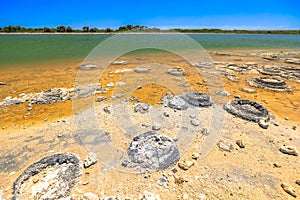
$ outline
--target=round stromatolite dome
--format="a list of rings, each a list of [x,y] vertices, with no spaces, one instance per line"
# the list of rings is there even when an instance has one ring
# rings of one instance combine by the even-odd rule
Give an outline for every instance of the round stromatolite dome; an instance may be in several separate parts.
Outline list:
[[[180,158],[179,151],[174,141],[167,136],[158,134],[154,131],[149,131],[134,137],[128,149],[128,153],[130,160],[138,165],[143,168],[159,170],[166,169],[169,167],[174,165]]]
[[[61,198],[66,197],[70,194],[71,190],[79,180],[82,174],[82,163],[80,158],[76,155],[69,153],[58,153],[45,157],[29,166],[16,180],[13,185],[13,199],[43,199],[52,200]]]
[[[269,111],[264,107],[260,104],[254,101],[249,100],[237,99],[239,100],[234,100],[225,104],[224,107],[225,110],[230,113],[236,116],[246,120],[251,121],[258,123],[260,120],[261,119],[269,119]]]
[[[250,86],[259,87],[257,88],[262,88],[275,91],[291,91],[287,84],[282,80],[278,78],[272,77],[259,77],[257,78],[251,78],[247,80]]]
[[[204,93],[197,91],[189,91],[191,92],[187,92],[181,95],[181,98],[185,100],[188,104],[195,106],[202,107],[207,107],[212,105],[213,104],[210,97],[205,93]]]

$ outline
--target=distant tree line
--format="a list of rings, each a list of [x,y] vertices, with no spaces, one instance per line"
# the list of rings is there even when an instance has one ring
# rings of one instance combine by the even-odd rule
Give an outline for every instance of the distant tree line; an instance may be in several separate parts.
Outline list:
[[[88,26],[83,26],[82,29],[74,29],[70,26],[64,26],[62,25],[55,28],[46,27],[42,28],[27,28],[19,26],[10,26],[0,27],[0,32],[9,33],[66,33],[115,33],[128,31],[135,32],[169,32],[192,33],[222,33],[245,34],[300,34],[300,30],[233,30],[211,29],[206,28],[202,29],[177,29],[161,30],[158,28],[151,28],[146,26],[136,25],[130,25],[122,26],[116,29],[108,28],[103,29],[99,29],[95,27],[91,28]]]

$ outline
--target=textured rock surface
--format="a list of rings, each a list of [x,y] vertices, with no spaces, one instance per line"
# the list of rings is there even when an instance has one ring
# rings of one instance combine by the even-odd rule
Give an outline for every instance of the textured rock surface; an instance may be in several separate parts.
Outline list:
[[[189,91],[191,92],[187,92],[181,95],[181,98],[185,100],[188,104],[195,106],[202,107],[207,107],[212,105],[213,104],[210,98],[206,93],[202,93],[198,91]]]
[[[45,157],[33,164],[28,167],[16,180],[13,185],[13,199],[23,199],[19,197],[23,197],[35,199],[57,199],[65,197],[69,195],[72,189],[78,181],[82,174],[81,167],[81,159],[76,155],[69,153],[57,153],[49,156]],[[31,185],[33,181],[34,185]]]
[[[250,86],[259,87],[257,88],[262,88],[270,90],[283,92],[284,91],[291,91],[291,90],[287,84],[282,80],[277,78],[271,77],[259,77],[255,78],[251,78],[247,80]]]
[[[171,68],[173,69],[168,69],[167,72],[168,74],[176,76],[182,76],[186,74],[185,70],[181,68]]]
[[[268,119],[270,118],[268,110],[260,104],[254,101],[248,100],[238,99],[227,103],[224,105],[224,109],[228,112],[236,116],[246,120],[251,121],[258,123],[260,120],[261,119]]]
[[[166,169],[171,166],[172,166],[180,159],[179,152],[176,145],[173,140],[166,136],[157,134],[155,131],[150,131],[134,137],[128,149],[128,154],[132,162],[137,163],[140,167],[144,168],[160,170],[161,169]]]

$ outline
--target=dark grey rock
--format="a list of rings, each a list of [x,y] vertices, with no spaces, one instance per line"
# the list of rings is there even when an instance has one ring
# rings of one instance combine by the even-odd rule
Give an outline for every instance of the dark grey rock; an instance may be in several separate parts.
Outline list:
[[[182,76],[186,74],[185,70],[181,68],[171,68],[173,69],[168,69],[167,72],[168,74],[176,76]]]
[[[138,112],[142,114],[149,112],[150,108],[150,105],[148,104],[141,103],[137,103],[134,107],[134,112]]]
[[[180,157],[178,149],[174,141],[167,136],[157,134],[155,131],[149,131],[134,137],[128,149],[128,154],[131,161],[139,165],[140,167],[150,169],[162,170],[174,165],[178,161]]]
[[[26,188],[27,182],[33,176],[43,173],[47,172],[47,169],[51,171],[47,173],[51,173],[52,171],[56,171],[55,177],[51,174],[50,178],[51,184],[46,182],[43,186],[43,190],[37,194],[35,198],[42,199],[46,199],[53,200],[62,198],[67,196],[71,193],[71,189],[75,186],[82,174],[82,164],[81,160],[77,155],[69,153],[58,153],[45,157],[31,165],[17,178],[13,185],[13,200],[17,199],[25,193],[31,195],[32,191],[27,191],[34,188]],[[35,184],[42,184],[41,180]],[[45,175],[43,175],[43,179],[45,179]]]
[[[121,93],[117,93],[119,94],[116,94],[110,97],[111,100],[117,99],[122,97],[125,95]]]
[[[101,97],[95,98],[97,99],[94,101],[99,102],[106,100],[107,98],[103,96],[99,96]]]
[[[134,72],[139,73],[150,73],[151,72],[151,68],[136,68],[135,67]]]
[[[159,178],[157,182],[159,184],[157,185],[164,186],[168,186],[168,182],[169,182],[168,178],[165,176],[163,176]]]
[[[163,100],[163,104],[168,107],[179,110],[186,110],[188,108],[188,104],[179,96],[174,96],[174,98],[171,94],[167,94],[162,100]]]
[[[225,91],[216,91],[216,94],[222,96],[230,96],[231,94],[229,92]]]
[[[270,119],[269,112],[267,109],[260,104],[254,101],[248,100],[238,99],[227,103],[224,105],[224,109],[228,112],[236,116],[246,120],[251,121],[258,123],[261,120],[259,119],[263,119],[267,120]]]
[[[251,78],[247,80],[247,81],[250,86],[253,86],[259,88],[263,88],[269,90],[283,92],[287,92],[291,91],[290,87],[282,80],[278,78],[272,77],[259,77],[255,78]]]
[[[109,106],[107,106],[103,108],[103,111],[108,114],[111,114],[111,111]]]
[[[209,96],[205,93],[204,93],[197,91],[189,91],[191,92],[187,92],[179,96],[183,99],[189,104],[194,106],[201,107],[207,107],[212,105],[213,104]]]

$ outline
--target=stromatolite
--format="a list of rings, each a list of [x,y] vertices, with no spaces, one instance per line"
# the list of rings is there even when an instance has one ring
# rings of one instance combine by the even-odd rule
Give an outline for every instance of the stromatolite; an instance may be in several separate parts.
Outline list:
[[[70,194],[71,190],[79,180],[82,174],[82,163],[80,158],[76,155],[69,153],[58,153],[45,157],[29,166],[16,180],[13,185],[13,199],[59,199],[67,196]]]
[[[261,119],[264,119],[269,120],[270,116],[269,115],[269,111],[264,107],[260,104],[254,101],[248,100],[239,99],[228,102],[224,105],[224,109],[228,112],[236,116],[246,120],[251,121],[258,123]]]
[[[149,131],[134,137],[128,149],[128,153],[130,160],[138,165],[143,168],[159,170],[163,169],[167,169],[169,167],[174,165],[180,158],[179,151],[175,143],[172,139],[167,136],[158,134],[154,131]]]
[[[282,80],[278,78],[273,77],[269,77],[265,76],[267,77],[263,77],[251,78],[247,80],[247,81],[250,86],[253,86],[259,88],[263,88],[268,90],[284,92],[282,91],[291,91],[290,87]]]
[[[205,107],[211,106],[213,104],[209,96],[205,93],[204,93],[197,91],[189,91],[191,92],[187,92],[181,95],[182,100],[183,99],[189,104],[194,106]]]

